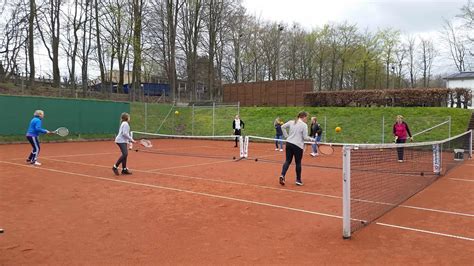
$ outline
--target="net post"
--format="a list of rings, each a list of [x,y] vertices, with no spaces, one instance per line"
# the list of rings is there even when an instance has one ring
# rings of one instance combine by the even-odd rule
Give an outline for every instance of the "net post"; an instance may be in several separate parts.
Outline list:
[[[240,158],[243,158],[244,156],[244,138],[241,136],[239,136],[239,144]]]
[[[350,218],[351,210],[350,182],[351,178],[350,177],[350,169],[351,147],[344,144],[343,149],[343,239],[351,239],[351,222]]]
[[[248,158],[248,153],[249,137],[247,136],[245,136],[244,143],[244,157],[247,158]]]

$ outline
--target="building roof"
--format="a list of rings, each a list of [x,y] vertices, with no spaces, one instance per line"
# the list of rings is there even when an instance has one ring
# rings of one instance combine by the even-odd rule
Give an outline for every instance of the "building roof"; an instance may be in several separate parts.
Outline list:
[[[460,79],[474,79],[474,72],[459,72],[461,73],[456,73],[448,76],[443,79],[449,80]]]

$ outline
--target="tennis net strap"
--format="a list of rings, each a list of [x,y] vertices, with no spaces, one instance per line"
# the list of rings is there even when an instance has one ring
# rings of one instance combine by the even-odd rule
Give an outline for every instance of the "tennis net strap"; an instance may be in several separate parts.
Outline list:
[[[472,130],[442,141],[418,143],[396,144],[371,144],[347,145],[343,147],[343,238],[350,238],[351,234],[369,224],[422,190],[437,180],[440,176],[444,175],[454,167],[460,164],[464,159],[472,157]]]

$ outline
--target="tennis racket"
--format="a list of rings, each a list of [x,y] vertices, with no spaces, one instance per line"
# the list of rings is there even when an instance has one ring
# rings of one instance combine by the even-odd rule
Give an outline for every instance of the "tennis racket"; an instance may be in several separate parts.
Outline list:
[[[69,130],[68,129],[64,127],[61,127],[52,132],[53,133],[58,135],[62,137],[64,137],[68,135],[69,134]]]
[[[140,142],[141,145],[147,148],[149,148],[153,147],[153,146],[150,140],[145,139],[141,139]]]
[[[317,147],[318,154],[319,153],[326,155],[331,155],[334,151],[332,145],[328,144],[316,143]]]

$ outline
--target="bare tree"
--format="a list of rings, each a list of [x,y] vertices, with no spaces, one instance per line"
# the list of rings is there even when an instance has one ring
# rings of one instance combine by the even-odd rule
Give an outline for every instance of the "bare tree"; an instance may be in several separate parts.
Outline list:
[[[417,45],[416,38],[410,35],[407,39],[407,47],[408,63],[410,83],[410,88],[415,88],[416,84],[416,57]]]
[[[467,55],[467,49],[465,45],[465,40],[464,42],[463,37],[457,28],[448,20],[444,20],[444,24],[442,33],[443,39],[448,45],[450,53],[450,56],[456,67],[459,72],[462,72],[466,70],[466,64],[465,59]]]
[[[35,0],[29,0],[29,6],[28,27],[28,48],[29,70],[29,82],[30,86],[33,86],[36,72],[35,69],[34,43],[34,33],[35,27],[34,23],[36,19],[36,5]]]
[[[47,50],[49,58],[52,62],[53,78],[53,86],[58,87],[60,86],[59,54],[60,37],[61,21],[61,10],[62,0],[45,0],[40,8],[40,12],[36,14],[36,18],[41,39],[44,45]]]
[[[428,87],[430,82],[431,72],[434,60],[438,54],[436,49],[434,47],[433,41],[430,39],[421,39],[420,42],[420,67],[423,74],[423,87],[427,88]]]

